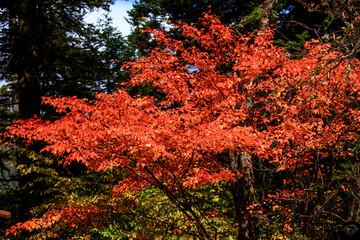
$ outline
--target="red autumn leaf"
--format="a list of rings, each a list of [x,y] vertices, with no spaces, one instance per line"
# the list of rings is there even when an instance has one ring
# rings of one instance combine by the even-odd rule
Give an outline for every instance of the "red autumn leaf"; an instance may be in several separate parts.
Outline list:
[[[127,87],[150,83],[167,96],[164,100],[147,97],[132,98],[125,90],[119,89],[113,95],[99,94],[94,101],[85,101],[74,98],[44,98],[44,103],[54,106],[58,111],[67,115],[53,122],[38,119],[21,120],[8,129],[8,136],[22,138],[28,144],[41,140],[47,144],[43,150],[52,153],[65,165],[75,161],[84,163],[90,170],[103,171],[115,167],[121,167],[128,176],[113,189],[115,195],[129,190],[139,192],[150,185],[157,187],[169,194],[187,188],[193,188],[222,181],[237,181],[243,177],[246,169],[251,168],[252,162],[247,162],[234,166],[228,160],[221,162],[218,157],[223,153],[250,154],[262,160],[276,164],[278,171],[309,165],[315,156],[342,155],[350,154],[346,144],[357,140],[360,118],[360,111],[354,102],[359,100],[360,81],[359,70],[360,63],[357,59],[342,59],[340,53],[331,51],[330,46],[313,41],[306,44],[308,53],[301,59],[291,59],[284,54],[284,49],[275,47],[271,40],[274,33],[270,30],[252,35],[240,35],[223,25],[213,15],[205,14],[201,23],[203,28],[197,29],[184,23],[176,27],[186,39],[196,39],[197,45],[172,39],[164,33],[150,30],[160,45],[147,56],[125,66],[133,73]],[[22,228],[30,230],[40,227],[46,227],[60,218],[75,222],[69,214],[56,215],[50,212],[41,220],[31,221],[15,226],[9,231],[14,233]],[[271,196],[285,198],[294,197],[293,193],[283,192]],[[80,210],[80,216],[87,216],[86,212]],[[291,231],[291,226],[285,225],[286,231]]]

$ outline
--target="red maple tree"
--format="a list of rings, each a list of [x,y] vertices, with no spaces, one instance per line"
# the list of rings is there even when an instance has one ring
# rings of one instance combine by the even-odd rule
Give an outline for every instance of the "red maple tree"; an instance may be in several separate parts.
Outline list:
[[[158,41],[158,47],[152,50],[147,56],[126,65],[132,74],[130,82],[112,94],[98,94],[93,102],[74,97],[44,98],[43,102],[54,107],[63,117],[51,122],[40,119],[20,120],[7,130],[10,137],[21,137],[28,145],[40,141],[47,144],[42,151],[52,153],[61,164],[67,165],[74,161],[80,162],[93,171],[103,171],[116,167],[121,167],[128,176],[113,189],[113,193],[119,195],[129,190],[139,192],[150,186],[156,187],[165,193],[174,205],[185,214],[189,221],[196,222],[200,239],[212,239],[211,233],[202,223],[203,215],[192,208],[188,201],[177,198],[175,193],[209,184],[214,184],[224,181],[231,182],[234,209],[238,226],[238,240],[255,239],[255,220],[251,207],[258,203],[253,168],[254,161],[268,162],[277,167],[277,171],[306,168],[317,158],[333,158],[337,156],[351,156],[351,143],[356,142],[360,120],[360,112],[358,108],[360,83],[358,59],[347,60],[338,52],[333,52],[330,45],[313,40],[305,45],[306,52],[302,59],[291,59],[282,48],[275,47],[272,41],[273,34],[271,30],[242,35],[221,24],[217,18],[210,14],[205,14],[196,27],[181,23],[173,29],[181,33],[184,39],[176,40],[161,32],[149,30]],[[17,224],[7,232],[14,233],[23,229],[30,230],[50,226],[57,221],[71,221],[68,207],[63,210],[49,212],[43,218]],[[127,91],[131,86],[150,84],[165,96],[163,100],[148,96],[130,96]],[[99,206],[83,212],[84,216],[95,214],[103,214]],[[302,189],[294,189],[281,197],[297,195],[301,198]]]

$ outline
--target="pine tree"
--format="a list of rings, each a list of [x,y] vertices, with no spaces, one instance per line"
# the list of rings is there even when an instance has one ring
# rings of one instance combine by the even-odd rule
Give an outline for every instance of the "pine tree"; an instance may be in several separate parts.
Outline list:
[[[109,9],[110,0],[62,1],[48,0],[44,1],[36,0],[18,0],[14,1],[3,1],[0,5],[0,22],[2,26],[0,52],[0,60],[3,66],[0,77],[11,83],[13,91],[14,109],[20,111],[20,117],[25,118],[40,114],[40,97],[52,95],[77,95],[81,97],[91,97],[95,92],[104,91],[104,86],[99,81],[104,81],[104,77],[110,79],[109,74],[120,74],[111,69],[111,59],[106,59],[107,55],[106,51],[110,52],[114,50],[107,47],[117,48],[116,53],[119,54],[124,48],[128,49],[122,36],[113,29],[97,29],[94,25],[89,25],[84,22],[84,15],[88,12],[98,8]],[[110,46],[102,46],[104,41]],[[105,37],[107,36],[106,41],[100,37]]]

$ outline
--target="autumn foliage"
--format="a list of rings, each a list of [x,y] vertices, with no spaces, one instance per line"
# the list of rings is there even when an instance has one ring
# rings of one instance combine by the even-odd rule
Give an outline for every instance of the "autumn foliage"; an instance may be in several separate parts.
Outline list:
[[[318,179],[333,175],[331,168],[342,159],[354,159],[353,149],[356,145],[360,120],[359,101],[360,80],[358,59],[347,59],[339,52],[332,51],[331,45],[314,40],[305,44],[305,51],[302,59],[293,59],[281,48],[274,46],[272,30],[243,35],[220,23],[216,17],[206,13],[196,26],[181,23],[173,29],[182,34],[182,40],[176,40],[162,32],[149,30],[159,43],[147,56],[123,67],[131,72],[131,80],[112,94],[98,94],[93,101],[73,97],[44,98],[43,103],[54,107],[62,117],[54,121],[45,121],[38,117],[28,120],[20,120],[8,129],[8,136],[21,139],[28,145],[38,142],[45,143],[42,152],[50,152],[60,164],[67,165],[74,161],[83,163],[90,170],[99,171],[120,168],[127,176],[113,188],[109,197],[120,198],[130,192],[136,194],[153,187],[162,191],[179,210],[183,211],[189,222],[196,223],[198,235],[205,239],[214,239],[210,228],[205,227],[204,219],[216,218],[216,211],[198,212],[187,205],[186,196],[178,193],[208,185],[214,185],[224,182],[233,183],[242,181],[244,167],[252,168],[259,162],[272,167],[273,172],[291,172],[284,181],[284,185],[275,187],[275,191],[266,190],[266,198],[261,203],[257,196],[256,204],[240,210],[237,214],[249,214],[256,218],[264,212],[259,210],[264,203],[277,205],[279,199],[295,198],[309,198],[308,192],[295,184],[296,180],[311,175]],[[68,226],[86,223],[85,219],[103,216],[106,203],[88,203],[86,209],[78,210],[84,206],[72,205],[82,221],[78,221],[71,217],[71,206],[61,207],[47,213],[44,217],[19,224],[8,230],[7,234],[49,227],[59,222],[68,222]],[[127,91],[136,85],[150,85],[165,96],[157,99],[151,96],[130,96]],[[241,160],[231,160],[230,154],[247,154],[251,156],[251,160],[246,167]],[[291,232],[291,215],[283,230]],[[291,210],[284,207],[280,210],[287,213]]]

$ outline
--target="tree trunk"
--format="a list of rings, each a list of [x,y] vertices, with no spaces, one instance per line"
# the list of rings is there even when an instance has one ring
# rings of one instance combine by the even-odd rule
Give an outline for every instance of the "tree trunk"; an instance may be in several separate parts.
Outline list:
[[[0,210],[0,218],[9,220],[10,218],[11,220],[11,212]]]
[[[259,30],[262,31],[269,27],[270,22],[270,18],[272,10],[275,4],[276,0],[265,0],[263,4],[262,5],[262,14],[261,14]]]
[[[232,193],[234,200],[235,209],[236,215],[236,220],[239,224],[238,231],[238,240],[256,240],[255,226],[255,222],[254,218],[251,213],[247,210],[247,207],[256,203],[256,198],[255,183],[252,163],[251,162],[251,155],[248,153],[234,154],[236,153],[230,153],[230,158],[231,170],[234,172],[240,172],[243,176],[238,176],[236,181],[232,185]]]
[[[14,33],[13,44],[11,70],[15,77],[13,98],[15,103],[14,110],[19,110],[20,118],[29,118],[40,114],[40,77],[41,75],[40,70],[42,66],[41,59],[41,53],[44,48],[44,38],[41,21],[42,9],[41,0],[21,0],[18,7],[13,9],[16,16],[16,23],[12,23],[14,28],[13,35]],[[29,209],[35,206],[35,200],[33,194],[28,189],[22,189],[21,193],[22,203],[19,207],[18,211],[22,213],[22,220],[26,220],[29,215]],[[33,180],[31,176],[21,176],[19,180],[19,187],[22,188],[28,182]],[[19,165],[27,163],[31,160],[24,154],[19,153],[17,157]]]
[[[34,114],[39,115],[40,111],[40,63],[39,50],[42,46],[41,41],[41,37],[39,22],[40,8],[37,4],[38,1],[32,0],[24,0],[21,4],[20,10],[18,14],[18,34],[15,43],[15,54],[17,80],[15,88],[15,96],[18,96],[20,117],[23,118],[28,118],[33,117]]]

